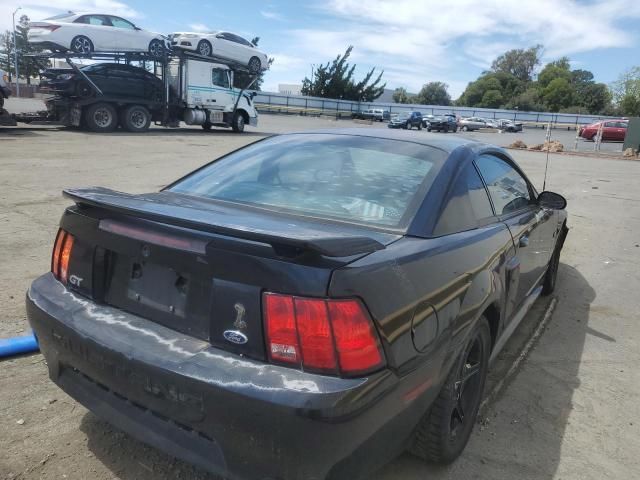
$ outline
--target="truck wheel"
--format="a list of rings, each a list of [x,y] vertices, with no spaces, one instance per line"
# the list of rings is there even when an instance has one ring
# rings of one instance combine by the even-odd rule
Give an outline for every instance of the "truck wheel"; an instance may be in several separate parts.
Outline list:
[[[417,125],[419,131],[422,130],[422,124],[420,123],[419,122],[418,127]]]
[[[117,128],[118,122],[116,109],[111,105],[107,103],[97,103],[86,107],[84,114],[85,120],[85,124],[90,131],[101,133],[110,132],[114,131]]]
[[[462,129],[463,132],[467,132],[468,130],[468,128],[465,124],[462,128]]]
[[[198,43],[197,48],[197,53],[200,55],[209,57],[212,53],[212,46],[210,42],[206,40],[202,40]]]
[[[132,105],[122,110],[120,117],[120,125],[127,131],[135,133],[144,132],[148,130],[151,122],[151,114],[146,107],[139,105]]]
[[[89,53],[93,52],[94,48],[93,44],[90,39],[85,36],[80,35],[73,38],[71,45],[71,50],[77,53],[89,54]]]
[[[248,67],[250,72],[254,74],[260,73],[261,69],[261,62],[259,58],[254,56],[249,60]]]
[[[202,129],[207,131],[211,130],[212,126],[213,125],[209,122],[207,121],[201,125]]]
[[[242,133],[244,130],[245,124],[245,120],[243,114],[238,111],[237,110],[234,114],[232,121],[232,130],[237,133]]]
[[[482,316],[474,328],[464,349],[452,368],[438,396],[418,426],[410,452],[428,462],[447,464],[455,460],[464,449],[472,431],[481,401],[487,374],[491,345],[490,327],[486,318]]]

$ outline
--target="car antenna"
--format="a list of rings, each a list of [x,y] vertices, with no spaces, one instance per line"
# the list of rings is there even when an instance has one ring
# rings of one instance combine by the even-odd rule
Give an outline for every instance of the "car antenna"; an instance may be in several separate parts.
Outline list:
[[[551,122],[549,122],[547,127],[546,138],[545,136],[546,152],[546,157],[545,170],[543,184],[543,189],[541,190],[545,191],[546,190],[546,186],[547,174],[549,162],[550,143],[551,137]]]

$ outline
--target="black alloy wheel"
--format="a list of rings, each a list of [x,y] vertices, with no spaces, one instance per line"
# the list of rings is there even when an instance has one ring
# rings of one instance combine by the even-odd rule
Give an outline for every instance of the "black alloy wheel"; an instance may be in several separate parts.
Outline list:
[[[486,380],[491,347],[491,337],[489,325],[485,317],[481,317],[474,328],[465,347],[450,372],[438,396],[418,426],[410,452],[431,463],[448,464],[455,460],[462,452],[468,441],[475,423]]]

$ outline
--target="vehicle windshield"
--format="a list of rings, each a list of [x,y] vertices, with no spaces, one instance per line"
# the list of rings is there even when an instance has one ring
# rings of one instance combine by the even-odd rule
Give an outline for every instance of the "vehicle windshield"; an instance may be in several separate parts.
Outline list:
[[[410,115],[406,113],[400,113],[402,114],[398,114],[396,118],[399,120],[404,120],[410,117]]]
[[[271,210],[327,219],[333,219],[374,226],[402,229],[408,225],[446,156],[441,150],[411,142],[347,135],[319,134],[291,134],[271,138],[247,147],[222,158],[199,170],[169,187],[169,191],[238,203]]]

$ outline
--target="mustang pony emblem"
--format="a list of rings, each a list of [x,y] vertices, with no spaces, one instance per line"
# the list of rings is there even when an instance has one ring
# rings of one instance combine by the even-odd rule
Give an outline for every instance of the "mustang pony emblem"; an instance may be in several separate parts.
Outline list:
[[[246,311],[244,305],[240,303],[235,303],[234,307],[236,311],[236,318],[233,325],[237,329],[241,330],[247,327],[246,321],[244,319]]]

